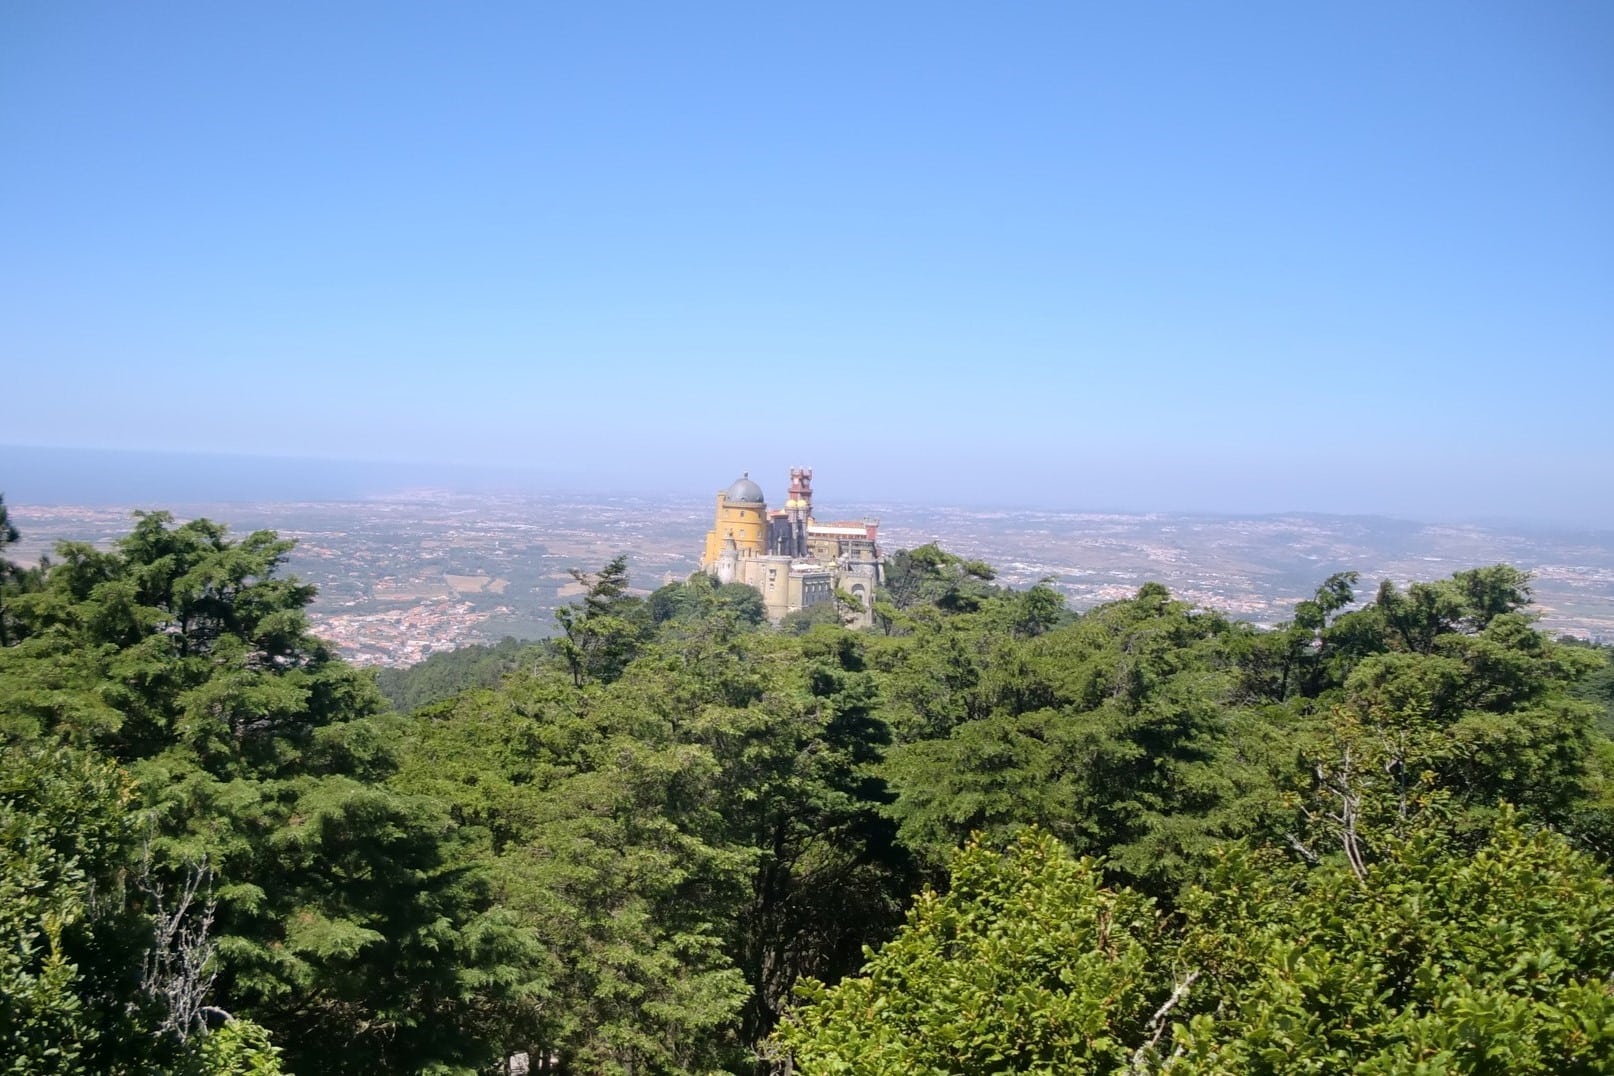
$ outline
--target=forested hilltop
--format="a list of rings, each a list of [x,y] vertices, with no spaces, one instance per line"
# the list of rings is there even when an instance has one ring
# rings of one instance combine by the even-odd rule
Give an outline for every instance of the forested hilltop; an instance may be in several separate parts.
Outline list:
[[[279,573],[291,542],[143,512],[110,552],[68,542],[38,568],[0,561],[0,932],[0,1070],[13,1073],[497,1073],[515,1053],[548,1073],[1589,1073],[1614,1071],[1614,679],[1606,650],[1556,641],[1531,627],[1527,577],[1503,564],[1401,589],[1334,575],[1272,632],[1176,600],[1158,583],[1078,617],[1051,587],[1000,588],[990,567],[929,546],[893,554],[873,631],[852,633],[821,613],[769,628],[752,593],[699,577],[633,598],[622,559],[581,577],[587,588],[543,645],[505,644],[390,679],[387,692],[306,631],[311,588]],[[0,506],[0,550],[16,537]]]

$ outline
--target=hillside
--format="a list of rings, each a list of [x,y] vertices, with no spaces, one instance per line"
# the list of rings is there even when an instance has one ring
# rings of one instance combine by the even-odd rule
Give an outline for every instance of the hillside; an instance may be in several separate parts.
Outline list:
[[[0,819],[6,841],[0,1049],[32,1072],[68,1065],[93,1071],[492,1072],[517,1053],[550,1072],[1010,1072],[1455,1071],[1603,1072],[1614,1052],[1613,746],[1604,732],[1608,653],[1558,642],[1532,625],[1528,576],[1502,564],[1404,586],[1330,575],[1272,631],[1180,600],[1158,582],[1078,614],[1051,587],[1005,588],[988,565],[927,545],[894,553],[875,631],[772,630],[703,578],[636,595],[620,558],[589,574],[545,646],[478,654],[457,674],[486,684],[402,714],[307,628],[313,589],[283,574],[290,542],[149,513],[107,550],[65,544],[43,572],[7,566],[0,612]]]

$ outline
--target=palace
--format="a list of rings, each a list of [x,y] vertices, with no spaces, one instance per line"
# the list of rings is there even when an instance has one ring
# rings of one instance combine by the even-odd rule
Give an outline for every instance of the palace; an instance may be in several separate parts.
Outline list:
[[[791,469],[789,492],[783,508],[769,512],[761,488],[746,474],[717,494],[715,524],[706,539],[701,568],[723,583],[741,582],[761,593],[770,619],[776,622],[789,612],[833,601],[837,589],[853,597],[862,607],[852,626],[872,625],[874,593],[882,578],[876,521],[819,523],[812,516],[811,468]]]

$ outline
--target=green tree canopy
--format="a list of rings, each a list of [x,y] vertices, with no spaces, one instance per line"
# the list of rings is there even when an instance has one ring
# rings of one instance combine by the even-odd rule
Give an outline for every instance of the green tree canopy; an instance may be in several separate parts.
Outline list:
[[[11,607],[20,638],[0,650],[0,725],[16,749],[60,742],[125,765],[136,783],[149,824],[152,883],[158,891],[180,887],[195,864],[208,863],[215,906],[210,922],[218,996],[268,1027],[294,1068],[316,1064],[324,1071],[393,1071],[476,1054],[466,1014],[479,968],[477,918],[490,899],[483,888],[444,859],[452,827],[436,804],[401,795],[384,785],[395,764],[373,682],[308,633],[304,610],[314,590],[278,573],[291,544],[261,530],[234,542],[220,525],[202,519],[177,525],[167,513],[138,513],[133,531],[107,552],[66,542],[38,588],[17,597]]]
[[[1152,902],[1127,890],[1107,890],[1092,862],[1074,859],[1048,834],[1031,832],[999,852],[975,842],[954,860],[948,892],[921,894],[898,935],[871,958],[862,973],[833,987],[804,983],[800,1006],[781,1027],[776,1043],[802,1073],[864,1073],[891,1076],[926,1073],[1105,1073],[1122,1072],[1136,1044],[1144,1038],[1161,989],[1155,953],[1161,944],[1161,923]]]
[[[1046,833],[1022,836],[1000,853],[974,843],[956,858],[948,893],[922,895],[901,932],[859,974],[832,987],[809,983],[774,1041],[803,1074],[976,1072],[1209,1073],[1606,1073],[1614,1069],[1614,883],[1600,866],[1556,836],[1503,815],[1492,835],[1472,855],[1447,845],[1434,828],[1398,842],[1360,878],[1340,862],[1309,869],[1270,854],[1231,849],[1203,888],[1191,890],[1177,920],[1160,919],[1151,902],[1123,888],[1107,890],[1091,862],[1074,859]]]
[[[0,830],[4,830],[0,1042],[30,1072],[62,1064],[97,1071],[491,1072],[518,1051],[550,1073],[747,1073],[804,979],[814,983],[782,1033],[804,1071],[1263,1071],[1300,1059],[1307,1071],[1539,1071],[1555,1056],[1570,1071],[1597,1071],[1607,1049],[1607,857],[1614,848],[1614,746],[1600,728],[1604,652],[1548,639],[1530,621],[1527,577],[1503,565],[1358,597],[1352,573],[1331,576],[1275,631],[1263,631],[1175,599],[1161,584],[1076,616],[1048,581],[1022,591],[996,586],[991,569],[931,546],[894,554],[874,633],[848,632],[831,604],[825,622],[766,629],[757,592],[700,575],[636,598],[622,557],[589,574],[551,642],[447,657],[409,673],[433,701],[402,717],[306,626],[311,589],[282,573],[290,542],[147,512],[109,549],[66,543],[38,570],[5,569],[0,657]]]

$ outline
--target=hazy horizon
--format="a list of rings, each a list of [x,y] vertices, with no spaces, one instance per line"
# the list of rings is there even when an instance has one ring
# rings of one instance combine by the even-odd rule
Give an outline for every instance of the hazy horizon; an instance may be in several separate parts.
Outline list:
[[[7,358],[5,442],[66,448],[298,457],[450,472],[512,465],[579,488],[709,490],[747,469],[769,485],[793,463],[815,465],[833,497],[1197,512],[1321,511],[1614,526],[1614,444],[1606,414],[1614,374],[1614,6],[1453,1],[1409,5],[1030,5],[1003,10],[887,5],[557,8],[498,2],[467,10],[294,1],[276,6],[30,5],[0,15],[0,140],[12,165],[0,173],[0,354]]]
[[[746,469],[770,497],[783,490],[786,469],[735,468],[735,474],[702,483],[682,474],[659,486],[642,473],[614,483],[576,469],[548,468],[217,453],[157,452],[0,444],[0,494],[10,504],[29,505],[162,508],[204,504],[323,502],[390,498],[432,489],[463,496],[575,496],[608,499],[635,498],[686,499],[700,504]],[[954,485],[927,495],[912,487],[888,493],[870,487],[867,478],[819,469],[815,480],[822,508],[829,513],[873,505],[955,507],[976,511],[1149,514],[1237,518],[1294,515],[1381,518],[1433,524],[1457,524],[1578,531],[1614,538],[1614,522],[1500,515],[1423,513],[1313,505],[1261,506],[1256,502],[1187,505],[1137,500],[1109,503],[1072,496],[1080,490],[1057,491],[1054,497],[1037,501],[1004,499],[996,488],[983,490]]]

